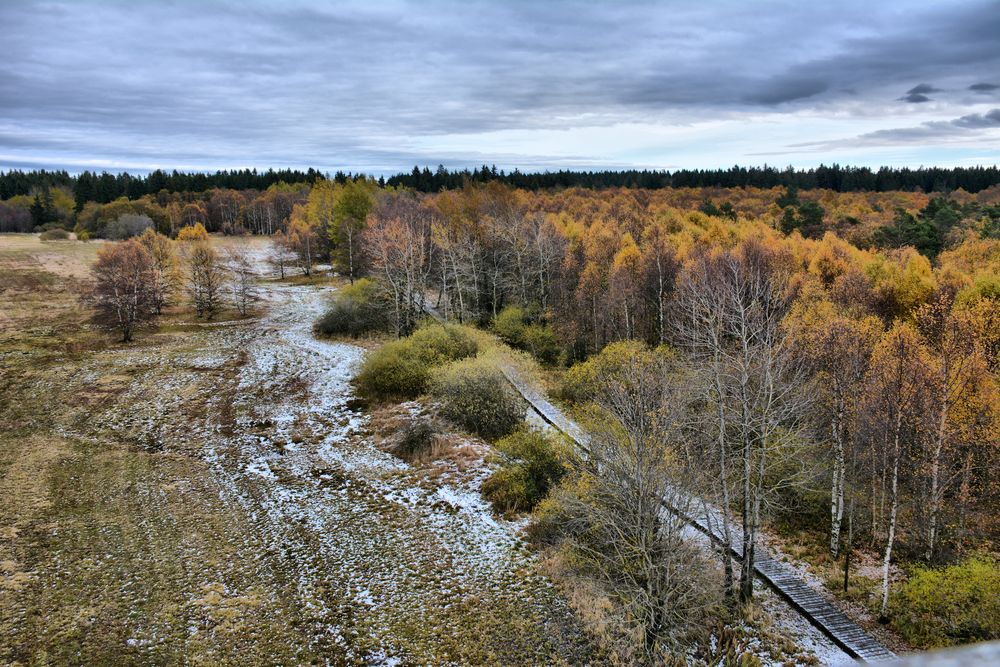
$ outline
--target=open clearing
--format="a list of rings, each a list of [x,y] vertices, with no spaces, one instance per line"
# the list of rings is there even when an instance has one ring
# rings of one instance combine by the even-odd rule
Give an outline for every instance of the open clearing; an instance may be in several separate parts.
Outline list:
[[[582,663],[593,656],[579,624],[518,536],[518,525],[493,517],[477,492],[485,467],[439,464],[432,476],[379,450],[366,417],[351,407],[350,375],[363,354],[362,348],[314,340],[309,329],[330,288],[265,282],[261,317],[194,327],[187,312],[168,313],[157,331],[140,332],[137,342],[123,347],[89,328],[76,297],[97,244],[40,243],[35,236],[1,236],[0,245],[0,498],[0,662],[31,664],[267,664]]]

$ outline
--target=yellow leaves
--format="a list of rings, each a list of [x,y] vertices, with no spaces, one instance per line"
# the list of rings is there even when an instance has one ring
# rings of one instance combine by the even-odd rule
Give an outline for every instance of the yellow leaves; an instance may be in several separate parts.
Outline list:
[[[937,282],[929,260],[912,248],[908,247],[876,255],[864,266],[864,271],[872,281],[875,290],[885,305],[889,315],[896,318],[912,319],[917,308],[926,302],[934,292],[937,286]]]
[[[612,269],[614,273],[624,272],[629,273],[635,272],[638,268],[641,260],[641,253],[631,234],[626,234],[621,238],[620,247],[613,260]]]
[[[317,180],[311,190],[305,208],[302,212],[310,224],[319,229],[326,230],[333,226],[334,216],[334,209],[337,201],[338,187],[333,181],[325,180]]]
[[[970,275],[983,271],[995,274],[1000,272],[1000,239],[974,239],[965,241],[956,248],[942,252],[939,257],[940,267],[949,267]]]
[[[183,242],[207,241],[209,236],[204,226],[199,222],[192,225],[186,226],[181,228],[177,236],[177,240]]]
[[[974,239],[965,241],[955,248],[941,253],[939,257],[941,272],[959,278],[962,288],[958,296],[958,302],[968,305],[982,299],[1000,299],[1000,239]]]
[[[816,245],[808,266],[809,273],[815,275],[827,286],[831,285],[836,278],[846,273],[849,269],[859,258],[860,253],[857,249],[839,238],[833,233],[827,232],[821,241]]]
[[[1000,299],[994,298],[990,299],[981,299],[967,306],[959,304],[962,309],[957,316],[965,318],[968,326],[973,332],[990,369],[995,372],[1000,370]]]
[[[908,322],[897,321],[890,329],[883,334],[875,346],[872,355],[871,367],[874,375],[882,375],[887,383],[902,382],[915,386],[926,387],[928,375],[933,366],[932,358],[914,326]]]

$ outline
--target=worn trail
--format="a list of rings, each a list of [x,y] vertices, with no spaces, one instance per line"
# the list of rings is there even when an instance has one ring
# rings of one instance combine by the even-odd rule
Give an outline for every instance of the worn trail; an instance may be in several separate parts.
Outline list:
[[[364,352],[360,347],[314,339],[310,325],[325,306],[330,288],[261,282],[265,301],[260,318],[198,326],[183,321],[143,335],[134,344],[57,357],[45,364],[22,364],[4,389],[17,398],[2,409],[6,423],[17,424],[32,438],[0,436],[0,485],[12,502],[0,510],[0,663],[107,664],[584,664],[593,657],[585,632],[520,538],[520,524],[495,518],[477,490],[489,468],[482,445],[469,446],[480,458],[461,467],[448,460],[434,462],[433,469],[413,467],[381,450],[366,414],[355,407],[350,379]]]

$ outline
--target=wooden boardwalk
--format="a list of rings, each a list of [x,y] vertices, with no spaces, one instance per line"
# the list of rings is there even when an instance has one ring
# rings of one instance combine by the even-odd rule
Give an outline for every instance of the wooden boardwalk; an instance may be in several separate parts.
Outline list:
[[[757,545],[754,569],[757,577],[784,599],[806,619],[852,657],[867,662],[892,660],[896,656],[836,607],[822,594],[810,586],[791,565],[772,558],[761,545]],[[585,453],[589,450],[587,433],[553,404],[509,363],[502,363],[498,366],[509,382],[540,418],[565,435]],[[722,525],[721,514],[712,505],[694,500],[689,505],[701,507],[702,511],[698,516],[687,512],[680,514],[687,522],[718,544],[722,543],[718,526]],[[731,526],[731,550],[736,559],[742,559],[741,530],[736,526]],[[444,321],[443,317],[428,303],[422,307],[435,320]],[[668,506],[669,511],[677,512],[676,508]]]
[[[791,565],[772,558],[762,546],[757,545],[754,568],[757,576],[790,604],[804,617],[852,657],[867,662],[891,660],[896,656],[837,608],[823,595],[808,584]],[[589,451],[586,432],[554,405],[510,364],[501,364],[500,368],[510,383],[543,420],[566,435],[583,452]],[[683,518],[718,544],[722,542],[718,528],[722,523],[719,510],[703,502],[692,502],[691,506],[704,508],[700,516],[685,511]],[[741,532],[738,526],[732,526],[732,555],[742,560]],[[668,507],[672,511],[677,512],[676,508]]]

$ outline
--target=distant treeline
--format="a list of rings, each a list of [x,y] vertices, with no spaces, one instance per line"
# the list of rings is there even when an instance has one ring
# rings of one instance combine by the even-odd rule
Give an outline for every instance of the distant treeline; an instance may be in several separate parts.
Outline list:
[[[620,188],[651,189],[694,187],[753,187],[757,188],[792,187],[802,190],[827,189],[839,192],[878,192],[899,191],[948,192],[959,189],[974,193],[1000,183],[1000,170],[997,166],[958,168],[922,168],[916,169],[883,167],[876,169],[835,165],[806,170],[780,169],[773,167],[732,167],[728,169],[663,171],[647,170],[597,171],[568,171],[525,173],[515,170],[509,173],[485,165],[474,170],[449,171],[440,165],[435,171],[415,166],[410,174],[399,174],[388,179],[388,185],[409,187],[422,192],[435,192],[460,188],[465,181],[481,182],[500,181],[517,188],[536,190],[578,187],[590,189]]]
[[[597,190],[611,188],[655,189],[694,187],[752,187],[757,188],[792,187],[800,190],[827,189],[839,192],[884,192],[895,191],[948,192],[959,189],[975,193],[1000,183],[999,167],[920,168],[916,169],[883,167],[876,169],[835,165],[804,170],[735,166],[730,169],[661,171],[654,170],[522,172],[516,169],[508,173],[493,166],[451,171],[441,166],[434,170],[415,166],[410,174],[396,174],[380,184],[407,187],[424,193],[458,189],[466,182],[482,183],[497,181],[528,191],[577,187]],[[0,199],[35,193],[40,189],[59,186],[71,189],[79,211],[88,200],[106,204],[121,197],[133,199],[165,190],[169,192],[202,192],[216,188],[239,190],[264,190],[277,183],[312,183],[321,178],[342,183],[363,176],[339,171],[332,175],[311,168],[305,171],[288,169],[260,171],[254,169],[218,171],[214,173],[186,172],[156,170],[146,175],[85,171],[76,176],[64,171],[0,171]]]
[[[63,186],[72,190],[79,211],[86,202],[109,203],[121,197],[133,199],[165,190],[169,192],[203,192],[214,188],[240,190],[264,190],[277,183],[311,183],[330,176],[311,168],[306,171],[286,169],[259,172],[255,169],[218,171],[213,174],[196,172],[192,173],[157,170],[145,175],[132,175],[126,172],[114,174],[85,171],[75,176],[65,171],[18,171],[0,172],[0,199],[7,199],[19,195],[28,195],[40,189]],[[343,181],[352,176],[338,172],[333,178]]]

